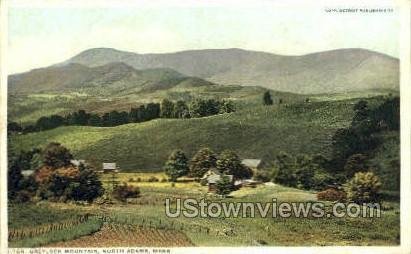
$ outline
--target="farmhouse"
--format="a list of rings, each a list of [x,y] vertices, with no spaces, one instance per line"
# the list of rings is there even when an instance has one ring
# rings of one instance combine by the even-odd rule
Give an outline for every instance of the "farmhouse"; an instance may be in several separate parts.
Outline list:
[[[216,190],[216,183],[221,180],[221,179],[224,175],[217,170],[215,169],[210,169],[210,170],[206,172],[202,178],[202,180],[207,182],[208,190],[210,192],[215,192]],[[233,175],[226,175],[230,180],[234,185],[234,179]]]

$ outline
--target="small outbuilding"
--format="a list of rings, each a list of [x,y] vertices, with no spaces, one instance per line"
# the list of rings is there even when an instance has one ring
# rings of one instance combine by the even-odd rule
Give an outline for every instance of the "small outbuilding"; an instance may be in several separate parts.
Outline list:
[[[102,166],[103,173],[109,173],[118,172],[118,167],[117,169],[116,163],[103,163]]]

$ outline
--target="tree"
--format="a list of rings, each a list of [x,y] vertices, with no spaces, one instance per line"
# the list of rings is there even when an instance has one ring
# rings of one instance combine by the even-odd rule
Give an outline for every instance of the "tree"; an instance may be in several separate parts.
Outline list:
[[[189,110],[188,107],[184,101],[178,100],[174,108],[174,117],[177,118],[183,118],[183,116],[185,116]]]
[[[400,100],[398,96],[396,97],[389,97],[371,113],[373,123],[381,130],[399,130],[400,126]]]
[[[369,166],[367,161],[368,159],[366,155],[362,154],[352,154],[347,160],[344,166],[344,174],[349,178],[353,177],[357,172],[363,172],[368,171]]]
[[[128,113],[124,111],[120,112],[119,112],[115,110],[113,111],[112,111],[108,114],[108,118],[106,120],[106,126],[116,126],[128,123]]]
[[[144,105],[141,105],[141,106],[137,108],[133,108],[131,109],[129,114],[129,118],[131,122],[141,122],[145,120],[145,109]]]
[[[89,120],[90,114],[86,113],[86,111],[84,110],[78,110],[78,112],[75,112],[71,114],[67,115],[67,121],[69,125],[87,125],[87,124]]]
[[[20,191],[20,184],[23,178],[23,176],[21,172],[21,169],[18,164],[18,159],[17,157],[10,154],[9,156],[8,169],[8,181],[7,179],[8,195],[9,199],[14,199],[19,191]]]
[[[167,99],[163,99],[162,104],[161,102],[161,107],[160,116],[163,118],[173,118],[174,108],[174,103],[171,101]]]
[[[211,149],[207,148],[202,148],[194,155],[191,161],[190,166],[190,170],[189,175],[196,178],[200,178],[209,170],[216,167],[216,163],[217,159],[215,154]]]
[[[296,163],[295,176],[298,188],[306,189],[310,189],[314,187],[313,179],[314,175],[314,168],[312,163],[311,158],[306,155],[298,155],[296,159]]]
[[[226,150],[221,153],[221,154],[219,159],[217,160],[216,167],[218,171],[224,174],[231,175],[233,175],[235,179],[242,179],[251,178],[253,174],[252,170],[241,163],[241,161],[236,153],[230,150]]]
[[[21,126],[21,125],[16,122],[9,122],[7,126],[7,131],[11,133],[14,132],[21,132],[23,130]]]
[[[221,103],[220,108],[220,113],[231,113],[235,111],[235,107],[232,101],[225,101],[225,100]]]
[[[65,124],[65,119],[61,116],[57,115],[53,115],[49,117],[43,117],[39,118],[36,122],[36,129],[42,131],[42,130],[46,130],[56,128]]]
[[[220,195],[224,197],[228,195],[233,189],[233,185],[230,179],[227,175],[222,175],[220,181],[219,179],[216,183],[216,194]]]
[[[86,165],[82,163],[79,166],[79,172],[78,176],[74,182],[72,190],[70,196],[73,200],[82,200],[90,202],[96,198],[102,195],[104,191],[101,181],[100,181],[96,172]]]
[[[293,158],[288,154],[284,152],[280,152],[276,157],[277,171],[274,178],[274,181],[281,184],[288,186],[295,187],[297,183],[295,172],[295,162]]]
[[[194,117],[202,117],[207,116],[207,105],[205,101],[205,100],[200,99],[196,99],[192,101],[190,105],[190,115]]]
[[[379,198],[379,191],[382,184],[381,183],[379,177],[375,175],[371,172],[359,172],[354,175],[354,177],[344,185],[345,192],[347,193],[347,199],[358,204],[362,204],[366,203],[377,202]]]
[[[145,120],[150,120],[155,119],[160,117],[160,104],[158,103],[149,103],[145,106],[145,110],[146,116]]]
[[[205,101],[206,109],[205,116],[215,115],[219,113],[220,111],[220,102],[214,99],[209,99]]]
[[[273,101],[271,95],[269,91],[266,91],[263,96],[263,104],[266,105],[273,105]]]
[[[70,161],[73,157],[69,150],[60,144],[61,143],[52,142],[46,146],[43,152],[43,164],[52,168],[58,168],[70,165]]]
[[[102,121],[101,117],[97,114],[90,114],[90,118],[88,120],[88,125],[93,126],[100,126],[102,125]]]
[[[169,176],[169,177],[172,182],[176,182],[179,177],[186,175],[189,171],[189,169],[186,156],[185,155],[181,150],[175,150],[169,157],[165,164],[164,169],[167,176]]]

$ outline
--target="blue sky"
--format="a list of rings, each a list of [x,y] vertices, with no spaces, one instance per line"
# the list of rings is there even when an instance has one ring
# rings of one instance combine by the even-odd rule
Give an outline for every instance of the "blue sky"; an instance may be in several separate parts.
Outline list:
[[[398,57],[398,40],[399,26],[398,13],[356,14],[331,14],[326,12],[322,6],[301,8],[255,4],[251,6],[231,5],[189,6],[145,5],[123,8],[113,7],[107,8],[11,7],[8,12],[9,73],[21,72],[63,61],[84,50],[95,47],[108,47],[140,53],[151,53],[172,52],[190,49],[223,48],[239,48],[291,55],[298,55],[339,48],[364,48],[377,51]]]

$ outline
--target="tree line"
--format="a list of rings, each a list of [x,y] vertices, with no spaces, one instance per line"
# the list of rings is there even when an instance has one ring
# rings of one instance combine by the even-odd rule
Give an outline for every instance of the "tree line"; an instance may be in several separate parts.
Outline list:
[[[72,125],[109,127],[121,125],[129,123],[136,123],[143,122],[159,118],[193,118],[204,117],[218,114],[235,112],[233,101],[210,99],[203,99],[199,98],[192,101],[188,104],[181,100],[174,102],[165,98],[161,103],[149,103],[133,108],[129,111],[118,111],[114,110],[103,114],[90,113],[80,109],[76,112],[70,113],[64,116],[58,115],[44,116],[38,119],[34,125],[28,125],[24,127],[16,122],[8,122],[8,133],[22,132],[25,133],[48,130],[63,126],[68,126]]]

